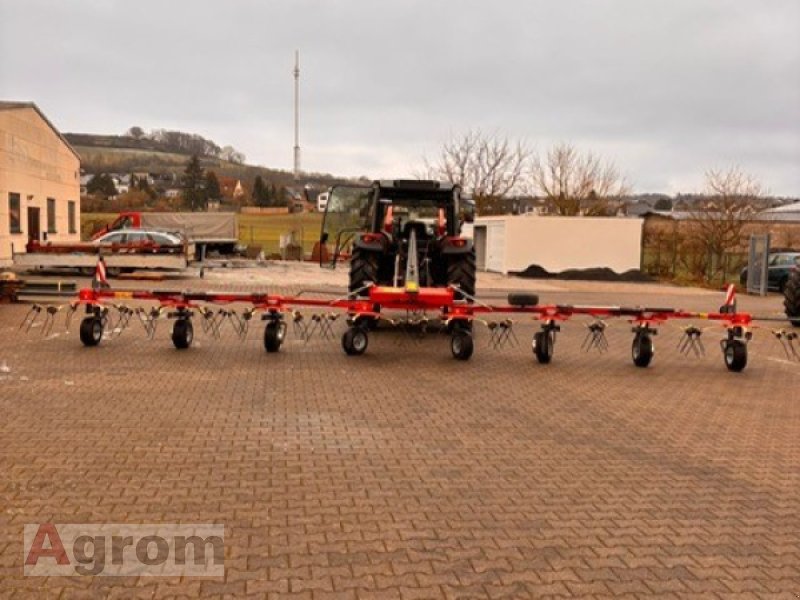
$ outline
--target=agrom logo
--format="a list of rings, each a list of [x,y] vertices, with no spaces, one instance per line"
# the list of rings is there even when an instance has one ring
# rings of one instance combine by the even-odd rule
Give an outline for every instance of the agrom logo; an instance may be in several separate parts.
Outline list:
[[[113,524],[61,524],[44,523],[24,525],[24,575],[29,576],[185,576],[224,577],[224,525],[202,524],[163,524],[141,525]]]

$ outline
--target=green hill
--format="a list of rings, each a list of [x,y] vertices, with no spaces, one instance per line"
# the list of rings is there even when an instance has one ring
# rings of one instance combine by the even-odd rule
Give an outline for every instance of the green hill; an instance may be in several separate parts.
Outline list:
[[[68,133],[64,135],[81,157],[81,166],[83,171],[89,174],[106,173],[125,173],[138,172],[183,174],[183,170],[190,158],[191,153],[165,151],[155,147],[159,145],[149,140],[138,140],[123,136],[106,136]],[[264,167],[237,163],[210,156],[201,156],[200,161],[203,168],[212,170],[219,175],[233,177],[242,181],[249,188],[257,175],[278,186],[295,187],[305,185],[320,189],[339,183],[345,183],[349,180],[329,174],[311,173],[304,173],[298,183],[291,172]]]

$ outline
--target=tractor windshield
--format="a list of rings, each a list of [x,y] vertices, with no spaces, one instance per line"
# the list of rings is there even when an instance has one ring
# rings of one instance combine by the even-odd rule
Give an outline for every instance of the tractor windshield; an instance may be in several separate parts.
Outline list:
[[[334,186],[330,192],[323,219],[320,242],[333,245],[333,264],[340,255],[349,255],[354,233],[368,229],[372,214],[370,198],[371,187],[362,186]],[[320,251],[320,266],[324,265],[324,254]]]

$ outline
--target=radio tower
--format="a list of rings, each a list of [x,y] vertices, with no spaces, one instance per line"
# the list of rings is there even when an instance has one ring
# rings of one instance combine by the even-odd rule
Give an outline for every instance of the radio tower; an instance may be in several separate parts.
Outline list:
[[[300,168],[299,124],[299,77],[300,73],[299,64],[299,52],[297,49],[295,53],[294,82],[294,176],[296,180],[299,176]]]

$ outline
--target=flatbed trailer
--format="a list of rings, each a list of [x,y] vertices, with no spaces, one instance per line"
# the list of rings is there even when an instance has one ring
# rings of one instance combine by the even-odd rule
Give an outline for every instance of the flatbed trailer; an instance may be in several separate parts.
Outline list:
[[[189,267],[189,258],[193,249],[186,247],[172,251],[155,251],[151,249],[136,249],[128,247],[100,248],[87,244],[77,244],[70,247],[63,245],[55,248],[43,246],[31,252],[13,254],[14,266],[31,270],[44,270],[58,268],[78,269],[84,272],[93,272],[101,253],[106,265],[107,273],[112,277],[124,271],[156,269],[160,270],[181,271]]]

